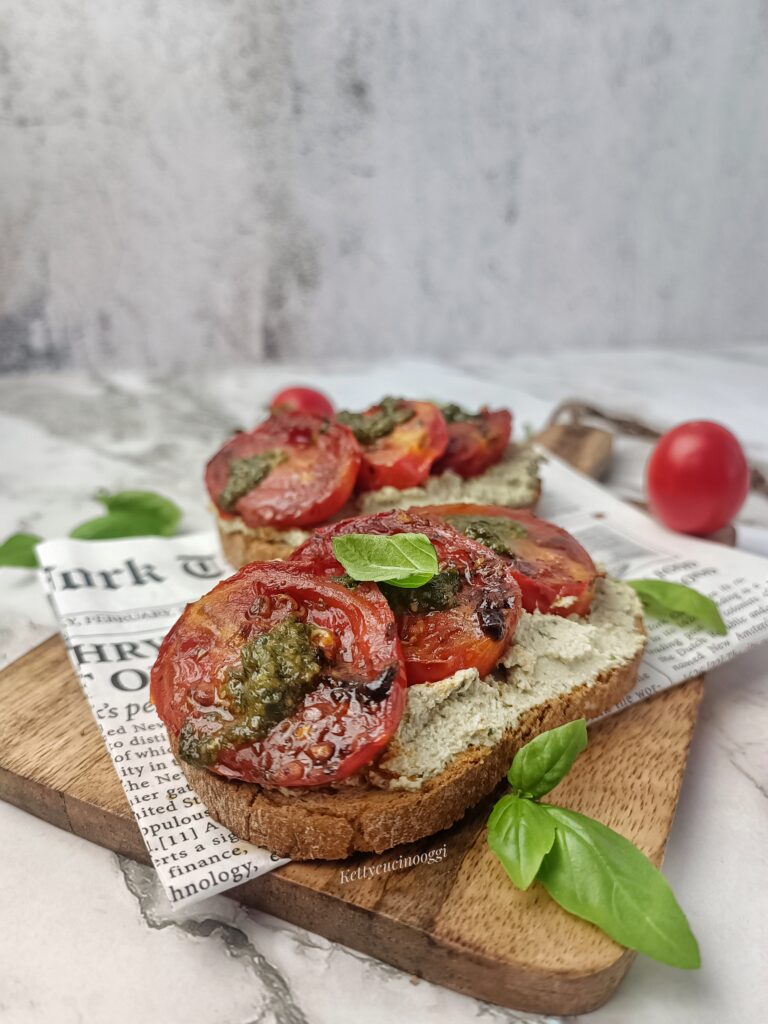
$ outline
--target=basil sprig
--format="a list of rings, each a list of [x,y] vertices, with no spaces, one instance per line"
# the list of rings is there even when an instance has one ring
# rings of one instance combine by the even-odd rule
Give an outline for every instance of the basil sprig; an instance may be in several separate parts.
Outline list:
[[[675,967],[693,969],[700,966],[699,948],[686,918],[663,875],[631,842],[601,823],[576,812],[536,800],[560,782],[587,743],[586,722],[582,719],[541,734],[517,752],[507,777],[514,791],[502,797],[496,804],[488,821],[488,843],[514,884],[525,891],[537,879],[555,901],[567,911],[596,925],[618,943]]]
[[[679,583],[654,579],[632,579],[624,581],[636,591],[643,605],[644,610],[653,617],[663,620],[677,622],[684,617],[718,635],[726,635],[727,628],[715,602],[705,595],[692,588]]]
[[[72,538],[89,540],[121,538],[135,536],[169,536],[175,533],[181,518],[181,511],[175,503],[159,494],[148,491],[125,491],[110,495],[102,491],[94,497],[107,509],[105,514],[87,521],[74,528],[70,533]],[[44,539],[37,535],[19,532],[9,536],[0,546],[0,567],[15,567],[34,568],[38,565],[34,547]]]
[[[358,534],[351,533],[333,538],[333,549],[336,557],[350,577],[359,582],[367,581],[386,582],[398,587],[411,589],[423,586],[439,572],[437,554],[434,547],[426,535],[418,533],[405,533],[390,535]]]

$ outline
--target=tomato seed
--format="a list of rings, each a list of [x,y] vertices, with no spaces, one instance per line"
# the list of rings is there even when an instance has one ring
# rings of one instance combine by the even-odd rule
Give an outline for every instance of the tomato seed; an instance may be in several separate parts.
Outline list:
[[[328,742],[323,743],[313,744],[309,749],[309,753],[315,761],[325,761],[333,754],[333,748],[332,744]]]

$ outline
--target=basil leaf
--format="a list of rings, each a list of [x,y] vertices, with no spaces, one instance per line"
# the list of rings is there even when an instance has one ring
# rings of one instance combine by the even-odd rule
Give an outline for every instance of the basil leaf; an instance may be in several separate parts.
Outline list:
[[[99,493],[96,497],[107,509],[111,513],[123,513],[150,516],[155,519],[158,529],[162,528],[164,535],[172,535],[176,531],[182,515],[180,508],[172,501],[157,493],[148,491],[123,491],[113,495],[103,492]]]
[[[586,720],[582,718],[539,735],[520,749],[515,756],[507,777],[513,789],[521,795],[537,798],[549,792],[570,770],[576,758],[587,746]]]
[[[722,635],[727,634],[727,628],[714,601],[694,589],[679,583],[654,579],[632,579],[624,581],[637,592],[646,611],[654,617],[664,620],[677,621],[681,614],[715,634]]]
[[[35,553],[34,546],[42,540],[41,536],[20,532],[10,535],[0,546],[0,566],[33,568],[37,567],[38,563]]]
[[[655,959],[679,968],[693,969],[700,966],[699,948],[686,918],[664,877],[632,843],[603,824],[564,808],[542,805],[555,823],[555,843],[544,858],[537,877],[552,898],[567,911],[596,925],[619,943]]]
[[[334,537],[332,543],[335,556],[350,576],[357,581],[387,582],[399,587],[414,588],[422,586],[431,580],[439,570],[437,555],[434,547],[424,534],[414,533],[402,533],[393,535],[349,534]]]
[[[505,795],[496,804],[489,819],[487,840],[490,848],[499,860],[515,886],[523,890],[529,888],[537,873],[544,857],[552,847],[555,840],[555,828],[552,820],[544,807],[529,800],[513,795]]]
[[[84,522],[70,532],[69,536],[76,539],[90,540],[113,539],[138,536],[163,535],[163,531],[157,529],[157,521],[152,516],[143,516],[132,513],[114,513]]]
[[[111,495],[101,492],[95,498],[105,506],[108,514],[86,521],[69,532],[72,538],[91,540],[153,535],[170,536],[175,532],[181,517],[181,511],[175,503],[157,493],[146,491],[126,491]]]

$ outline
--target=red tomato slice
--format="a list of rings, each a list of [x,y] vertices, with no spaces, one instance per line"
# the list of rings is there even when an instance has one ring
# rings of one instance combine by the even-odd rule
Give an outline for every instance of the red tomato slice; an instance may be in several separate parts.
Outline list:
[[[512,428],[512,417],[509,411],[483,408],[477,415],[447,420],[448,444],[444,453],[432,467],[432,474],[441,474],[449,470],[466,479],[479,475],[500,461],[509,445]]]
[[[483,546],[462,536],[449,525],[422,517],[417,511],[392,510],[373,515],[355,517],[318,529],[290,558],[313,572],[338,576],[345,572],[333,553],[333,537],[350,533],[394,534],[408,532],[424,533],[436,548],[440,571],[456,570],[456,592],[448,608],[414,612],[408,609],[408,602],[419,593],[380,584],[393,602],[409,684],[428,682],[446,678],[461,669],[476,668],[484,677],[497,665],[512,640],[520,613],[520,589],[506,563]]]
[[[577,540],[560,527],[539,518],[526,510],[516,510],[499,506],[458,503],[446,505],[418,507],[418,514],[448,522],[460,532],[482,542],[482,538],[494,544],[493,549],[511,564],[511,571],[521,588],[523,608],[528,612],[538,611],[565,616],[574,614],[585,615],[589,610],[598,573],[589,555]],[[509,535],[504,526],[511,522],[523,531],[521,536]]]
[[[369,491],[388,486],[404,489],[417,486],[425,480],[433,463],[444,451],[448,442],[447,426],[440,410],[431,403],[388,399],[360,414],[341,414],[349,423],[362,445],[363,454],[357,484],[358,491]],[[410,415],[407,420],[395,424],[385,435],[369,439],[366,435],[374,424],[381,422],[382,415],[405,414]]]
[[[193,761],[220,775],[269,787],[322,786],[344,779],[372,760],[395,733],[405,704],[406,677],[393,614],[375,584],[362,584],[352,591],[331,580],[307,575],[299,566],[265,561],[248,565],[187,608],[165,638],[151,674],[151,698],[175,745],[182,735],[213,742],[204,759]],[[226,682],[241,665],[241,650],[246,643],[270,632],[289,617],[313,627],[317,635],[318,684],[262,740],[243,740],[244,733],[231,731],[249,727],[248,715],[233,704]]]
[[[288,411],[273,415],[252,431],[236,435],[206,465],[205,480],[209,494],[223,516],[239,515],[249,527],[268,526],[282,528],[309,526],[324,521],[342,508],[352,493],[361,460],[360,447],[349,429],[332,421],[304,413]],[[274,456],[276,461],[265,477],[240,496],[231,500],[232,491],[226,491],[233,475],[256,456]]]

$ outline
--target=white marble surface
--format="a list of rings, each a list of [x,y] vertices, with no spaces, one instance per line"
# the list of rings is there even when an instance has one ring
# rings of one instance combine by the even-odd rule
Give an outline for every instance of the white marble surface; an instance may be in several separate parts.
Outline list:
[[[767,338],[768,197],[766,193],[768,57],[764,0],[566,0],[485,0],[481,3],[399,0],[358,4],[337,0],[210,0],[157,2],[0,0],[0,367],[19,369],[62,366],[171,368],[267,354],[335,357],[360,353],[461,352],[469,345],[498,353],[612,346],[715,347],[725,339]]]
[[[336,1024],[404,1020],[446,1024],[477,1018],[500,1022],[531,1018],[464,998],[270,918],[246,911],[224,896],[173,916],[157,891],[152,872],[0,803],[0,885],[3,927],[0,931],[0,1019],[5,1023],[156,1020],[162,1024],[215,1020],[224,1024]],[[701,941],[703,966],[699,973],[677,972],[640,957],[610,1004],[588,1018],[598,1024],[695,1021],[707,1024],[747,1024],[764,1020],[768,988],[768,651],[764,647],[711,674],[664,868]],[[0,378],[0,536],[21,527],[52,536],[92,513],[86,496],[98,487],[152,486],[180,500],[189,529],[204,525],[206,513],[196,466],[230,427],[254,420],[262,397],[295,373],[254,367],[226,376],[195,378],[84,377]],[[523,387],[540,400],[518,401],[519,422],[540,419],[548,404],[568,394],[599,400],[664,424],[685,415],[714,414],[737,428],[756,458],[766,455],[762,403],[768,372],[767,354],[755,348],[737,360],[648,354],[633,361],[582,355],[556,363],[541,356],[493,367],[493,394]],[[51,615],[30,573],[0,569],[0,659],[13,658],[51,631]],[[616,487],[629,492],[638,488],[639,452],[631,445],[621,447]],[[754,498],[745,513],[758,538],[768,523],[768,500]],[[398,370],[371,368],[367,389],[374,392]],[[334,392],[346,401],[350,382],[341,374],[334,379]],[[409,381],[429,375],[424,367],[403,374]]]

